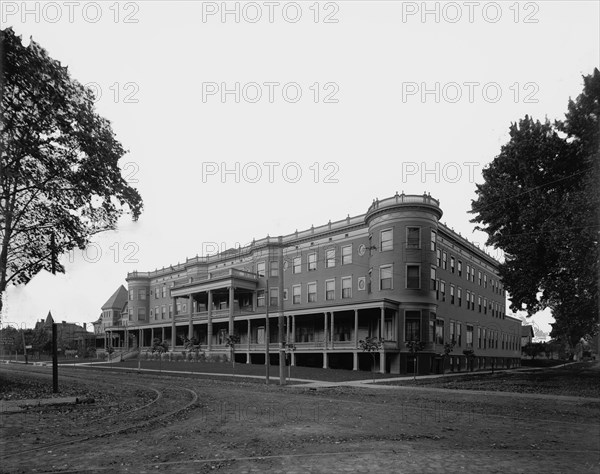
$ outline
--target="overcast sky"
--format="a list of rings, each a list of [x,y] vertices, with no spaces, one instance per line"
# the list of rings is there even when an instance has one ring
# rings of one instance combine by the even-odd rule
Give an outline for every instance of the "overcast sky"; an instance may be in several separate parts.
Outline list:
[[[31,37],[68,68],[73,78],[97,90],[97,111],[112,122],[116,136],[129,152],[122,160],[123,173],[143,196],[145,209],[138,223],[124,217],[117,231],[97,236],[85,254],[78,250],[65,257],[66,275],[39,274],[26,286],[8,289],[3,321],[29,327],[51,310],[55,319],[88,324],[99,317],[100,308],[132,270],[148,271],[263,237],[281,235],[364,213],[374,198],[391,197],[396,191],[421,194],[426,191],[441,201],[445,223],[481,246],[487,237],[474,229],[467,213],[483,168],[492,161],[508,138],[508,125],[527,114],[539,119],[562,119],[569,99],[582,91],[582,75],[590,74],[600,61],[599,3],[595,1],[485,2],[403,2],[399,1],[273,2],[16,2],[2,2],[2,28],[12,26],[27,45]],[[550,331],[548,312],[534,317],[538,325]]]

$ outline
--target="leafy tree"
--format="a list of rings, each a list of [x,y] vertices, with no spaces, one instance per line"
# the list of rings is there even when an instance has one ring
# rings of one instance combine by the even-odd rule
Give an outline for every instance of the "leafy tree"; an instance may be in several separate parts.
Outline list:
[[[239,343],[240,341],[240,337],[239,335],[231,334],[233,335],[228,334],[225,339],[227,348],[228,347],[230,347],[231,352],[232,368],[235,373],[235,345]]]
[[[372,376],[374,382],[374,371],[376,364],[376,358],[375,354],[380,351],[383,347],[384,342],[385,342],[383,338],[370,337],[366,337],[365,340],[359,340],[359,346],[363,352],[367,352],[371,354],[373,362]]]
[[[451,341],[453,342],[445,343],[444,346],[442,357],[442,364],[443,362],[442,370],[442,374],[446,374],[445,373],[446,360],[449,358],[450,352],[451,354],[454,349],[456,343],[455,341]]]
[[[425,343],[422,341],[411,340],[406,342],[405,344],[413,358],[414,364],[414,368],[413,377],[416,381],[416,375],[418,371],[418,364],[417,353],[422,352],[425,347]]]
[[[473,371],[474,369],[474,361],[476,356],[475,355],[474,350],[470,349],[466,349],[468,350],[463,350],[463,354],[466,356],[467,364],[467,370]]]
[[[76,247],[85,248],[93,234],[115,228],[120,216],[127,210],[136,221],[142,210],[142,199],[136,190],[130,187],[121,175],[118,162],[126,152],[116,139],[110,123],[95,112],[93,92],[71,78],[66,68],[50,57],[42,47],[33,41],[26,48],[11,28],[0,31],[2,62],[1,100],[3,116],[0,127],[0,299],[8,284],[25,284],[41,270],[64,272],[64,268],[57,260],[58,255]]]
[[[546,344],[544,343],[540,343],[530,342],[524,346],[522,350],[525,355],[530,356],[533,360],[538,355],[545,352]]]
[[[574,101],[570,100],[565,120],[553,123],[536,121],[528,116],[510,126],[510,139],[490,165],[483,170],[484,184],[477,184],[477,199],[472,202],[473,222],[480,224],[477,228],[488,233],[487,244],[503,250],[507,259],[500,267],[500,274],[511,299],[511,310],[526,310],[529,316],[547,307],[551,308],[555,322],[551,335],[566,337],[572,347],[583,337],[598,333],[599,298],[597,280],[599,268],[600,188],[600,72],[596,68],[592,74],[583,78],[583,93]]]
[[[161,354],[168,351],[169,349],[169,345],[167,341],[163,340],[162,342],[160,338],[153,338],[152,348],[151,353],[157,352]]]

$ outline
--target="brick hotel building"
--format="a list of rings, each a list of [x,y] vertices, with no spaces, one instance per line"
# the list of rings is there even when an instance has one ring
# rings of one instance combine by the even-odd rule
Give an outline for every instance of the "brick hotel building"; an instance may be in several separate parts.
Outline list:
[[[185,337],[196,337],[206,354],[230,354],[225,340],[228,334],[237,334],[241,340],[236,346],[236,359],[249,363],[265,363],[265,322],[269,315],[271,362],[278,362],[278,319],[283,314],[283,341],[295,345],[289,356],[293,365],[370,370],[372,362],[371,355],[361,351],[359,341],[368,335],[385,339],[377,358],[377,370],[383,373],[412,373],[414,361],[406,347],[405,341],[420,340],[426,344],[419,356],[419,373],[440,372],[442,362],[450,370],[466,370],[467,359],[462,351],[473,350],[473,368],[512,367],[520,364],[521,321],[505,315],[505,293],[499,278],[497,261],[440,222],[442,211],[437,200],[428,195],[398,195],[373,202],[366,213],[284,236],[262,238],[243,248],[229,250],[213,256],[189,258],[184,263],[148,272],[131,272],[127,276],[128,289],[120,288],[106,303],[95,328],[116,346],[146,350],[156,337],[169,341],[170,350],[182,351]],[[445,343],[455,341],[454,351],[445,359],[441,359]]]

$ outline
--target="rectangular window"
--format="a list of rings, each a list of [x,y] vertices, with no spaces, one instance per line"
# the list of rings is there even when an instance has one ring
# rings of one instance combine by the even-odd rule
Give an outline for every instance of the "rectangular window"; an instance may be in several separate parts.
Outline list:
[[[420,265],[407,265],[406,270],[406,289],[420,289]]]
[[[454,304],[455,302],[455,289],[454,285],[450,285],[450,304]]]
[[[328,249],[326,252],[326,268],[330,268],[335,267],[335,249]]]
[[[380,232],[381,251],[393,250],[393,233],[392,229],[387,229]]]
[[[477,330],[477,335],[478,343],[477,348],[480,349],[481,349],[482,345],[481,340],[481,328],[478,327]]]
[[[466,299],[466,308],[469,309],[470,309],[470,293],[467,289],[465,293]]]
[[[342,284],[342,298],[344,299],[351,298],[352,296],[352,277],[344,277],[341,282]]]
[[[166,285],[163,285],[162,290],[162,298],[166,298],[167,289]]]
[[[462,344],[462,323],[458,322],[456,324],[456,331],[457,345],[460,347]]]
[[[471,281],[474,282],[475,280],[475,271],[474,267],[471,267]]]
[[[436,322],[435,329],[435,343],[438,344],[443,344],[444,342],[444,320],[440,319],[436,319],[435,324]]]
[[[156,287],[154,292],[155,298],[156,299],[160,298],[159,297],[159,287]]]
[[[352,245],[348,245],[341,247],[342,263],[341,261],[342,265],[352,264]]]
[[[440,267],[441,267],[441,250],[439,249],[438,248],[436,252],[436,256],[437,266]]]
[[[134,300],[134,290],[130,289],[129,292],[129,300],[132,301]]]
[[[462,305],[462,289],[459,287],[457,290],[457,302],[459,307],[463,306]]]
[[[482,284],[482,275],[481,271],[478,271],[478,285],[481,286]]]
[[[452,255],[450,258],[450,267],[451,273],[455,274],[455,259]]]
[[[475,302],[474,293],[471,293],[471,310],[475,311]]]
[[[435,231],[431,231],[431,237],[430,250],[432,251],[436,251],[436,243],[437,235]]]
[[[279,276],[279,262],[277,261],[271,261],[270,264],[270,275],[271,277],[275,277]]]
[[[166,319],[167,312],[167,308],[166,306],[162,306],[162,319]],[[168,309],[169,315],[170,318],[172,312],[172,308],[170,304],[169,307],[169,311]]]
[[[466,347],[469,349],[473,349],[473,326],[467,324],[466,329],[467,333],[466,334]]]
[[[487,288],[487,276],[488,275],[484,274],[484,288]]]
[[[279,304],[279,289],[277,288],[270,288],[269,291],[269,305],[274,306],[278,306]]]
[[[456,342],[455,335],[455,323],[454,321],[450,321],[449,328],[449,334],[450,342]]]
[[[442,253],[442,268],[445,270],[447,270],[447,254],[444,250]]]
[[[317,287],[316,283],[307,283],[307,288],[308,302],[316,302],[317,300]]]
[[[308,255],[307,265],[308,267],[308,271],[313,271],[317,269],[317,257],[316,253],[311,253],[309,254]]]
[[[258,277],[265,277],[266,273],[266,265],[264,261],[262,262],[258,262],[257,265],[257,271]]]
[[[483,302],[484,314],[487,314],[487,299],[485,298],[484,297]]]
[[[420,227],[407,227],[407,248],[412,248],[416,249],[420,248]]]
[[[478,305],[478,312],[481,313],[482,309],[481,300],[481,296],[478,295],[477,301]]]
[[[380,266],[380,290],[392,289],[392,265]]]
[[[145,300],[146,298],[146,290],[144,289],[138,289],[138,299],[141,300]]]
[[[301,285],[297,285],[292,287],[292,297],[293,295],[292,303],[295,304],[300,304],[301,302]]]
[[[420,326],[420,311],[405,311],[405,341],[421,341]]]
[[[483,347],[483,349],[486,349],[487,347],[487,333],[485,327],[482,331]]]
[[[466,269],[466,279],[468,280],[470,279],[470,275],[471,269],[470,265],[467,264]]]
[[[440,298],[440,290],[441,286],[440,283],[440,279],[436,280],[436,300],[439,300]]]
[[[461,277],[462,275],[462,261],[460,260],[458,260],[457,267],[458,276]]]
[[[155,319],[159,319],[160,313],[160,308],[157,306],[155,306],[154,311],[154,317]]]
[[[430,289],[434,291],[437,289],[436,282],[436,269],[435,267],[431,267],[430,274]]]
[[[334,300],[335,298],[335,280],[327,280],[326,283],[325,288],[326,300]]]
[[[257,306],[260,307],[264,307],[265,305],[265,290],[258,290],[257,293]]]
[[[302,273],[301,272],[301,257],[295,257],[293,260],[293,273],[296,274]]]
[[[344,245],[342,248],[342,265],[348,265],[352,263],[352,245]]]
[[[144,307],[138,307],[137,310],[137,317],[138,321],[141,321],[146,320],[146,308]]]
[[[284,289],[283,290],[283,300],[286,301],[288,300],[288,289],[286,288]]]
[[[445,293],[446,286],[445,288],[445,283],[446,282],[442,281],[440,283],[440,291],[441,301],[445,301]]]
[[[176,305],[177,314],[180,314],[181,312],[181,304],[179,301]]]
[[[387,341],[396,341],[396,338],[394,328],[394,320],[390,317],[386,317],[384,321],[384,339]]]

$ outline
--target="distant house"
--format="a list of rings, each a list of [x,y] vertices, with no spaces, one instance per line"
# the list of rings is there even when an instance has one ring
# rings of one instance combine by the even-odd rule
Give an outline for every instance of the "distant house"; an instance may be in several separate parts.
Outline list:
[[[79,353],[81,356],[86,355],[87,349],[95,347],[95,335],[87,330],[87,324],[83,322],[83,326],[73,323],[63,321],[57,324],[57,343],[59,351],[68,355],[68,351],[74,354]],[[52,325],[53,319],[50,312],[46,319],[42,319],[37,322],[35,326],[35,331],[44,330],[47,334],[47,340],[50,341],[52,336]]]
[[[525,325],[521,326],[521,347],[525,346],[533,341],[534,335],[533,326],[531,325]]]
[[[96,334],[99,347],[105,347],[108,345],[115,347],[127,346],[127,341],[123,338],[121,333],[112,331],[111,328],[119,328],[126,327],[126,323],[123,322],[123,314],[128,315],[128,293],[125,287],[121,285],[104,304],[99,319],[93,322],[94,328],[94,333]]]

